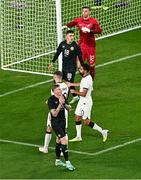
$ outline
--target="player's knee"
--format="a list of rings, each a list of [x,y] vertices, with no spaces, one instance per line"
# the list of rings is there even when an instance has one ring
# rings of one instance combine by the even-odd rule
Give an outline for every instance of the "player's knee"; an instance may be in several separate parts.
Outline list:
[[[66,146],[68,143],[68,141],[65,135],[64,137],[60,138],[60,140],[61,144],[65,144]]]
[[[47,129],[47,133],[51,133],[52,132],[52,128],[48,126]]]
[[[81,121],[81,117],[77,115],[75,115],[75,121],[77,122]]]
[[[84,125],[88,126],[90,122],[90,120],[88,119],[84,119]]]

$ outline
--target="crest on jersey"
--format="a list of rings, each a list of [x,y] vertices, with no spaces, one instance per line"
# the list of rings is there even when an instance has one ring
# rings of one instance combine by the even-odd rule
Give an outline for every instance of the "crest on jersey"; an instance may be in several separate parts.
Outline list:
[[[70,49],[72,52],[74,49],[73,45]]]

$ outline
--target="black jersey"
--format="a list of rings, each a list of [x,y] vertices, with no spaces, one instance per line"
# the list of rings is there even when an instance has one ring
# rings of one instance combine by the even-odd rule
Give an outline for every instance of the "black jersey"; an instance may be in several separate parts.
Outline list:
[[[51,116],[51,121],[61,122],[65,122],[66,121],[65,114],[65,109],[66,108],[62,107],[59,112],[57,116],[57,117],[52,116],[52,113]],[[49,110],[53,109],[57,109],[57,108],[59,104],[59,99],[53,95],[48,99],[48,104]]]
[[[52,62],[55,62],[58,57],[62,51],[62,71],[67,72],[75,72],[76,70],[77,62],[76,64],[77,57],[77,55],[81,64],[83,63],[82,57],[82,53],[80,48],[78,44],[74,41],[70,44],[67,44],[66,40],[64,41],[62,41],[58,47],[53,59]]]

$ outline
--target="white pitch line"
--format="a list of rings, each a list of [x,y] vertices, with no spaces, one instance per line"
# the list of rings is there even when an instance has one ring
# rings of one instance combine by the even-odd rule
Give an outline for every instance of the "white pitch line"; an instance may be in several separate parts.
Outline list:
[[[108,148],[94,153],[90,153],[81,151],[70,150],[68,151],[73,153],[82,155],[95,156],[109,152],[114,150],[119,149],[128,145],[136,143],[140,141],[141,141],[141,138],[137,138],[139,139],[135,139],[122,144],[119,144],[119,145]],[[13,141],[2,139],[0,139],[0,142],[7,143],[16,144],[25,146],[36,147],[40,147],[41,145],[34,144],[22,142]],[[49,147],[50,149],[54,149],[53,147]]]
[[[8,92],[3,94],[0,94],[0,97],[2,97],[12,94],[22,91],[28,89],[36,87],[40,85],[45,84],[52,81],[52,79],[46,81],[44,81],[34,84],[21,88],[11,91]],[[108,65],[116,63],[130,59],[134,58],[135,57],[141,56],[141,53],[137,53],[139,54],[129,55],[131,56],[126,56],[122,58],[121,58],[111,61],[101,64],[97,65],[96,68],[100,68]]]
[[[37,86],[45,84],[53,81],[53,79],[49,79],[49,80],[44,81],[34,84],[21,88],[11,91],[8,92],[0,95],[0,97],[2,97],[12,94],[25,90],[31,88],[37,87]]]
[[[98,68],[112,64],[116,63],[130,59],[140,56],[141,56],[141,53],[137,53],[139,54],[129,55],[131,56],[126,56],[122,58],[121,58],[111,61],[101,64],[97,65],[96,68]]]

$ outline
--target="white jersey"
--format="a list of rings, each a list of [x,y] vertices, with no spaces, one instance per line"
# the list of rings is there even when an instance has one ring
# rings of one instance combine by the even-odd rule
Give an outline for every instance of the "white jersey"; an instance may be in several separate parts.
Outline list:
[[[67,85],[65,84],[67,83],[62,82],[58,82],[60,83],[57,83],[60,87],[62,91],[62,94],[67,98],[69,90]],[[51,95],[55,95],[54,94],[51,89]]]
[[[88,118],[89,119],[90,119],[92,106],[93,104],[92,100],[91,93],[93,89],[93,81],[91,75],[87,75],[87,76],[82,78],[80,84],[80,92],[83,92],[83,89],[87,89],[88,90],[86,96],[84,97],[80,96],[80,99],[77,105],[75,112],[75,114],[82,117],[83,120],[84,118],[84,120]]]
[[[83,101],[85,100],[86,101],[90,99],[91,99],[91,93],[93,90],[93,81],[91,75],[90,74],[86,76],[81,79],[80,86],[80,92],[83,92],[83,89],[87,89],[88,90],[86,96],[84,97],[80,96],[80,100],[84,100]]]

